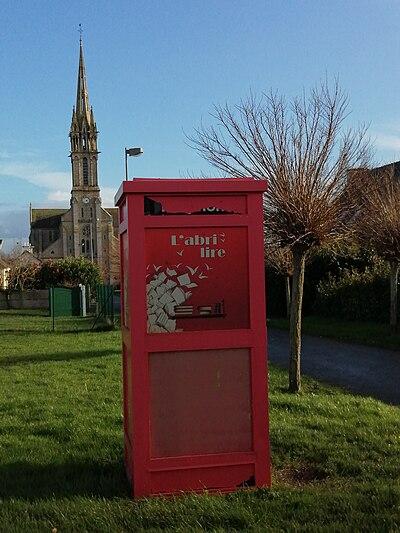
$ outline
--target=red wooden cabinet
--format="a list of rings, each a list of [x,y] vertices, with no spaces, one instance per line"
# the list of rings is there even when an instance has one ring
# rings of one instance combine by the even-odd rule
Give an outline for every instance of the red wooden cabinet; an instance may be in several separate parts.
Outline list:
[[[120,210],[121,277],[125,462],[134,497],[165,493],[206,490],[230,491],[242,486],[270,486],[270,469],[268,425],[266,338],[262,197],[266,183],[249,179],[137,179],[123,182],[115,197]]]

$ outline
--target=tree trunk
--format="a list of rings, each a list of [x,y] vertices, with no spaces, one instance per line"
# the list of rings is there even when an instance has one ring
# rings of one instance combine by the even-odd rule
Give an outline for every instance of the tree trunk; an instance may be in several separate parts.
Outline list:
[[[285,278],[285,286],[286,306],[286,317],[289,318],[290,318],[290,310],[291,296],[290,277],[288,274]]]
[[[390,272],[390,326],[392,333],[397,332],[397,302],[398,284],[399,264],[396,262],[391,262],[390,267],[391,267]]]
[[[300,391],[301,385],[300,360],[301,356],[301,337],[302,315],[302,304],[304,283],[305,261],[305,251],[293,251],[293,266],[294,268],[292,282],[292,293],[290,315],[290,340],[289,383],[289,392],[296,392]]]

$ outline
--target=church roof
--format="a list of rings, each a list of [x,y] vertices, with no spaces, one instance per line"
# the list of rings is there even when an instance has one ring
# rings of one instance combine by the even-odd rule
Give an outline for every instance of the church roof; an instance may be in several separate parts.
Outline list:
[[[31,225],[31,229],[55,229],[60,226],[61,220],[62,215],[68,211],[68,209],[32,209],[31,218],[32,216]]]
[[[31,211],[31,221],[32,225],[40,220],[51,218],[56,216],[60,217],[67,212],[69,208],[60,209],[52,208],[33,208]],[[39,225],[34,227],[40,227]]]
[[[104,210],[112,216],[113,222],[113,226],[114,228],[118,228],[119,226],[119,218],[118,214],[119,208],[117,207],[111,207],[109,208],[104,208]]]

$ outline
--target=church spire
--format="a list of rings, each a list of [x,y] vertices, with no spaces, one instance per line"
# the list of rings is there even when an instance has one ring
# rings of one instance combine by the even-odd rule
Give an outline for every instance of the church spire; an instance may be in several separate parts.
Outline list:
[[[94,190],[98,196],[97,160],[99,153],[97,147],[97,136],[98,134],[94,114],[89,102],[85,67],[83,51],[82,38],[80,38],[79,47],[79,59],[76,104],[73,109],[70,131],[69,135],[70,139],[71,148],[72,174],[73,190]]]
[[[88,91],[87,87],[86,74],[83,51],[82,38],[80,36],[80,43],[79,64],[78,71],[77,92],[75,112],[80,119],[83,115],[87,120],[88,124],[90,124],[90,109]]]

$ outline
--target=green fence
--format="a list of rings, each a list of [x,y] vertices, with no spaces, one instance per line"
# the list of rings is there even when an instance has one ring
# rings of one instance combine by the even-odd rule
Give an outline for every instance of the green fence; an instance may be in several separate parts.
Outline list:
[[[49,290],[49,306],[50,316],[56,317],[59,316],[82,316],[82,305],[81,288],[79,287],[70,288],[56,287],[51,287]]]
[[[96,293],[97,309],[96,318],[93,324],[92,328],[101,321],[109,325],[113,325],[115,318],[115,291],[113,285],[98,285],[96,288]]]

